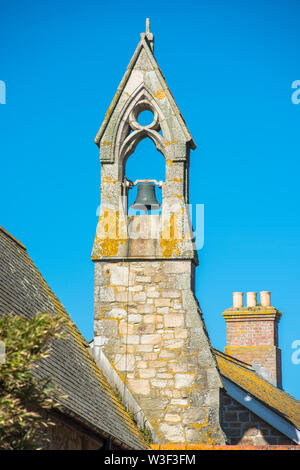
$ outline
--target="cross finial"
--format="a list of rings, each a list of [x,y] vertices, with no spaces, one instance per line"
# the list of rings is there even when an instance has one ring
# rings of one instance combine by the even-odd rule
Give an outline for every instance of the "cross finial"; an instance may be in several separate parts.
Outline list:
[[[146,33],[150,33],[150,18],[146,18]]]

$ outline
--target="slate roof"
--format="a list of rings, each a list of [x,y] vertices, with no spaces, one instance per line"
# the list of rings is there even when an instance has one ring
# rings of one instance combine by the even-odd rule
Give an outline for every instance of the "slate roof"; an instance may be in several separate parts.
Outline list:
[[[300,402],[286,392],[274,386],[257,375],[251,365],[234,358],[214,349],[218,366],[222,375],[262,402],[284,418],[291,422],[296,428],[300,429]]]
[[[67,397],[59,401],[64,411],[100,433],[115,438],[128,447],[134,449],[142,449],[147,447],[143,439],[131,418],[112,392],[106,380],[96,365],[93,358],[88,350],[88,344],[75,325],[70,319],[69,333],[66,339],[56,340],[52,342],[50,355],[40,363],[37,370],[40,377],[51,377],[58,389]],[[12,312],[23,315],[28,318],[32,317],[36,312],[53,312],[70,318],[59,300],[54,294],[32,261],[23,245],[0,226],[0,315]]]

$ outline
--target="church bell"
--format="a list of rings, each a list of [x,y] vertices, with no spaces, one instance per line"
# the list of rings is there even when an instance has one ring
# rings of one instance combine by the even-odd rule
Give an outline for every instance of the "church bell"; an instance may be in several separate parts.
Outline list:
[[[148,210],[155,210],[160,209],[161,206],[157,200],[155,192],[155,185],[149,182],[143,182],[139,184],[137,194],[136,201],[132,204],[131,208],[135,210],[145,210],[147,214]]]

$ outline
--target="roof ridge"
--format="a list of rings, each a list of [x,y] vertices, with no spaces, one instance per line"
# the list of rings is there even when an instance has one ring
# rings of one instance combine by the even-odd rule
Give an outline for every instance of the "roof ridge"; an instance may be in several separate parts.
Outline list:
[[[22,243],[9,232],[0,225],[0,230],[9,238],[13,241],[19,246],[26,251],[27,250],[26,246]]]
[[[238,366],[248,369],[249,371],[254,373],[257,377],[271,386],[275,389],[278,390],[283,393],[290,398],[298,403],[300,403],[300,401],[284,389],[277,386],[269,382],[257,373],[256,371],[251,364],[247,363],[227,354],[222,352],[215,348],[213,348],[215,354],[219,355],[219,356],[224,358],[224,359],[234,363]]]
[[[228,360],[231,362],[235,363],[239,366],[247,369],[252,371],[252,372],[256,373],[255,370],[251,364],[247,363],[236,358],[227,354],[222,352],[215,348],[213,348],[213,350],[217,355],[222,356],[227,360]]]

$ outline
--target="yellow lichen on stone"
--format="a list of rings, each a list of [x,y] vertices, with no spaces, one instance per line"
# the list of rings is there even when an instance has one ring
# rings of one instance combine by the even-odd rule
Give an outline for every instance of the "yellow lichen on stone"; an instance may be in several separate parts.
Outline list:
[[[103,179],[103,183],[110,183],[114,184],[118,182],[118,180],[113,178],[109,176],[104,176]]]
[[[114,106],[115,101],[117,100],[120,94],[120,90],[117,90],[117,91],[111,103],[111,104],[108,109],[105,116],[105,120],[107,120],[110,116],[111,113]]]
[[[106,257],[110,257],[117,256],[119,251],[119,247],[124,244],[126,240],[115,239],[107,238],[101,240],[98,244],[98,255],[101,256]]]
[[[125,244],[127,237],[125,227],[125,223],[120,217],[120,212],[112,210],[113,209],[106,208],[101,214],[99,218],[97,233],[95,239],[94,246],[98,255],[102,257],[110,257],[117,256],[119,252],[119,247]]]
[[[160,100],[164,99],[166,96],[165,91],[163,89],[159,89],[159,91],[158,89],[154,95],[154,98],[156,98]]]
[[[175,144],[178,142],[175,140],[173,141],[167,141],[165,142],[165,146],[169,146],[170,145]]]
[[[209,420],[208,411],[209,410],[205,409],[205,418],[203,422],[197,423],[193,423],[189,424],[190,427],[198,430],[199,432],[199,441],[205,444],[212,445],[218,444],[219,440],[219,436],[215,437],[216,435],[216,431],[214,427],[213,428]]]
[[[180,256],[179,244],[183,242],[184,238],[179,236],[178,230],[178,226],[177,222],[181,211],[171,214],[169,221],[165,221],[161,236],[160,246],[162,250],[162,257],[169,258],[173,256]]]

